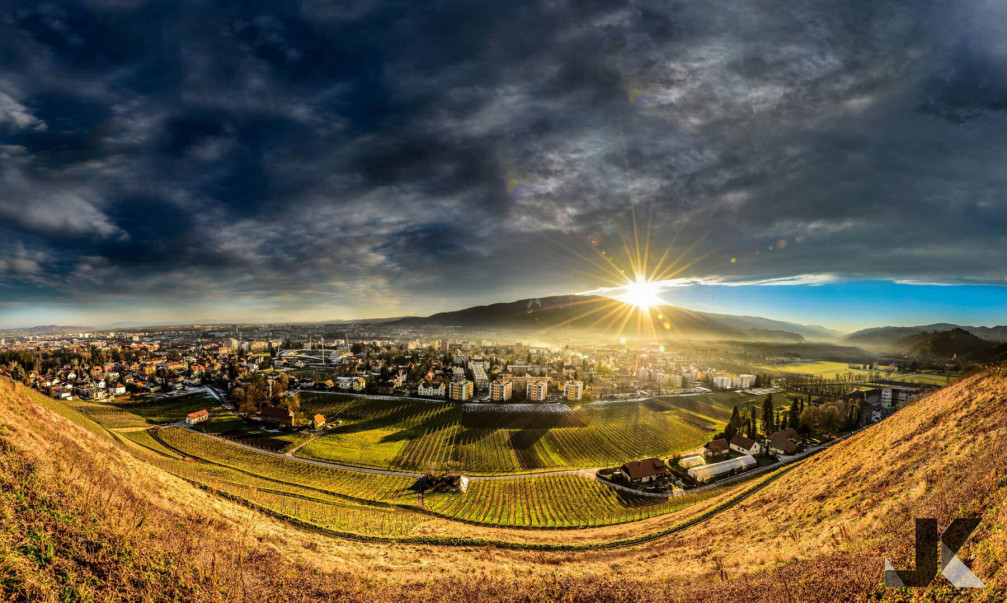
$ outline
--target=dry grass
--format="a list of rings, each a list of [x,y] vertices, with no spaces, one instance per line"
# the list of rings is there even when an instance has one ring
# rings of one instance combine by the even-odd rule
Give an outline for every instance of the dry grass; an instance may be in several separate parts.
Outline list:
[[[129,454],[121,444],[39,404],[34,394],[3,381],[0,389],[0,599],[43,600],[310,600],[699,601],[969,600],[1000,601],[1007,599],[1007,503],[1007,378],[977,374],[897,413],[894,417],[814,457],[738,505],[697,526],[655,542],[624,549],[570,553],[376,544],[345,541],[298,530],[206,493]],[[929,590],[910,594],[881,588],[883,556],[900,566],[911,566],[914,517],[937,517],[943,528],[955,517],[976,514],[984,521],[959,554],[991,588],[980,592],[957,591],[940,578]],[[664,520],[652,519],[644,525],[654,529]]]

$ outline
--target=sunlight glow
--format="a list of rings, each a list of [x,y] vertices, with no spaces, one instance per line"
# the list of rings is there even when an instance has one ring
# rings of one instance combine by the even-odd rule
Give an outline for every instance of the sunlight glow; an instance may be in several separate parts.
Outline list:
[[[665,304],[659,297],[660,285],[656,282],[639,278],[624,287],[624,292],[619,298],[626,303],[630,304],[641,310],[648,310],[653,307]]]

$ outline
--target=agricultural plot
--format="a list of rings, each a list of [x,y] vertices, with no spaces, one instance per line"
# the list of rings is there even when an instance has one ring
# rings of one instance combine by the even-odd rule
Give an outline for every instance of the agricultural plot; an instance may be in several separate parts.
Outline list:
[[[728,420],[734,405],[744,405],[749,399],[738,394],[721,392],[698,396],[663,397],[647,401],[582,405],[573,411],[566,423],[577,426],[545,428],[480,428],[462,426],[461,410],[453,404],[404,399],[357,398],[336,394],[308,394],[301,402],[302,412],[324,414],[332,428],[327,434],[310,442],[296,453],[300,457],[364,466],[421,471],[435,469],[458,468],[471,473],[491,474],[555,468],[587,468],[620,464],[628,460],[650,456],[666,456],[701,445]]]
[[[149,430],[140,430],[136,431],[119,432],[118,435],[136,444],[166,457],[181,460],[182,456],[167,447],[152,436]]]
[[[851,368],[847,363],[824,361],[816,361],[775,365],[765,365],[754,367],[758,372],[786,373],[800,375],[808,375],[830,379],[850,374],[860,377],[869,378],[872,372],[861,368]],[[934,385],[935,386],[943,386],[947,384],[947,378],[944,374],[932,373],[902,373],[891,371],[893,372],[880,372],[881,379],[897,383]],[[950,376],[953,380],[955,375]]]
[[[550,475],[541,477],[472,481],[465,495],[447,494],[426,494],[424,503],[433,511],[452,518],[489,525],[531,528],[554,528],[595,526],[634,521],[684,508],[701,500],[703,495],[663,499],[639,496],[622,492],[589,478],[577,475]]]
[[[684,508],[702,499],[691,496],[663,499],[625,493],[589,478],[576,475],[561,475],[472,481],[466,494],[429,493],[421,497],[412,478],[354,473],[266,455],[176,428],[158,430],[157,435],[172,447],[217,464],[176,462],[171,466],[181,475],[226,488],[246,489],[245,497],[254,496],[248,489],[294,493],[319,500],[317,505],[283,502],[284,513],[294,509],[300,518],[309,511],[318,520],[348,522],[346,509],[326,511],[322,503],[332,502],[326,495],[346,496],[363,501],[387,502],[424,508],[449,518],[490,525],[529,528],[599,526],[638,520]],[[405,526],[390,519],[384,519],[384,530]]]
[[[112,404],[85,402],[69,402],[68,406],[94,420],[103,426],[112,429],[141,427],[146,425],[146,421],[141,417]]]
[[[850,373],[856,375],[866,375],[870,372],[859,368],[852,368],[846,363],[826,361],[813,361],[811,362],[805,362],[774,365],[765,365],[754,367],[758,372],[765,372],[790,373],[804,375],[824,376],[829,377]]]
[[[183,420],[187,414],[203,409],[211,410],[220,406],[217,400],[205,392],[198,392],[182,395],[164,396],[114,404],[116,407],[142,417],[149,423],[156,424],[173,423]]]
[[[229,468],[208,463],[195,463],[153,454],[145,447],[138,453],[144,460],[176,476],[251,503],[272,512],[308,522],[330,529],[370,536],[403,536],[413,532],[419,526],[429,521],[430,517],[417,511],[401,508],[360,503],[291,484],[274,482]]]
[[[367,474],[345,471],[333,468],[301,462],[291,459],[260,453],[227,441],[194,433],[186,429],[170,427],[158,430],[156,437],[171,447],[191,456],[272,480],[303,486],[331,493],[369,501],[400,502],[416,498],[412,489],[416,479],[404,477]]]

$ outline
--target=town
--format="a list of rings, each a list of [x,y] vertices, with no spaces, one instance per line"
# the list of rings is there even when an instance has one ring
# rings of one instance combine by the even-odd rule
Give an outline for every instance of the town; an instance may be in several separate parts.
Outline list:
[[[514,340],[521,333],[478,332],[478,339],[359,325],[210,325],[102,332],[22,334],[0,340],[0,371],[53,398],[133,410],[176,402],[187,411],[180,424],[191,428],[228,415],[226,437],[278,451],[291,446],[276,434],[310,432],[312,441],[354,417],[326,415],[318,397],[332,392],[372,405],[409,399],[453,404],[461,411],[461,424],[477,429],[501,430],[567,428],[591,421],[599,430],[611,420],[595,411],[627,412],[648,406],[648,422],[675,416],[664,428],[690,437],[658,433],[648,436],[653,443],[638,450],[664,453],[659,457],[633,458],[633,447],[587,458],[583,462],[555,461],[556,466],[598,464],[598,478],[642,491],[673,493],[798,458],[841,435],[879,421],[930,388],[940,375],[905,372],[919,367],[828,363],[838,374],[801,374],[800,367],[815,367],[815,361],[791,357],[758,356],[727,344],[687,343],[677,346],[623,340],[601,345],[576,341],[526,344]],[[525,461],[520,443],[513,444],[517,465],[452,467],[456,471],[516,471],[550,465]],[[340,453],[314,455],[325,460],[384,467],[387,460],[365,454],[351,459]],[[681,406],[691,400],[710,401],[710,411],[688,413]],[[321,445],[317,441],[303,450],[307,454]],[[706,439],[700,447],[682,447]]]

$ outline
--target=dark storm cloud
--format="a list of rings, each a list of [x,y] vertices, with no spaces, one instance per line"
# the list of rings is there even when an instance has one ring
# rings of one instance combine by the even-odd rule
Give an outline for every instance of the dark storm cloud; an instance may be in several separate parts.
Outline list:
[[[663,247],[677,234],[680,249],[698,241],[693,256],[703,258],[682,276],[733,281],[776,279],[801,275],[953,282],[1003,280],[1006,217],[1003,137],[1007,132],[1007,13],[994,2],[723,2],[712,8],[700,2],[353,2],[145,2],[141,0],[95,0],[80,2],[7,2],[0,18],[0,302],[60,302],[85,293],[96,299],[223,300],[394,307],[416,313],[446,297],[477,301],[547,290],[577,290],[599,285],[578,253],[592,253],[587,236],[614,250],[629,227],[630,208],[653,225],[655,246]]]

